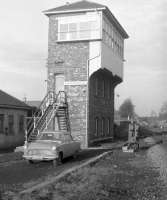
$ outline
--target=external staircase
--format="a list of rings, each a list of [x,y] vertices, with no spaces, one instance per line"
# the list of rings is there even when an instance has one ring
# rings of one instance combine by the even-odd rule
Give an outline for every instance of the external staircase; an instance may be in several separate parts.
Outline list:
[[[54,127],[53,122],[54,119],[57,118],[58,125],[58,129],[61,131],[66,131],[71,132],[70,129],[70,125],[68,109],[67,97],[65,92],[63,91],[59,91],[58,95],[53,92],[49,91],[45,97],[44,98],[39,107],[32,117],[28,119],[27,125],[26,136],[26,140],[28,143],[33,141],[36,140],[37,137],[42,131],[50,129],[51,126]]]

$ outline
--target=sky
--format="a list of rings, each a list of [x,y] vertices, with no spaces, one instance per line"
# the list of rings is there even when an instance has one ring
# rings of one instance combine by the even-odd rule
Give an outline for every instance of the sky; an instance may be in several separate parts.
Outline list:
[[[148,116],[153,110],[158,113],[162,105],[167,99],[167,52],[166,48],[167,44],[167,0],[110,0],[94,0],[94,2],[100,3],[108,6],[111,11],[131,37],[125,41],[125,53],[124,74],[124,79],[122,83],[116,87],[115,94],[115,105],[117,109],[125,99],[130,98],[135,107],[136,113],[141,116]],[[29,100],[40,100],[46,95],[46,89],[47,69],[46,70],[48,43],[48,19],[41,11],[59,6],[68,2],[76,2],[76,0],[14,0],[0,0],[0,57],[0,89],[22,100],[26,97]]]

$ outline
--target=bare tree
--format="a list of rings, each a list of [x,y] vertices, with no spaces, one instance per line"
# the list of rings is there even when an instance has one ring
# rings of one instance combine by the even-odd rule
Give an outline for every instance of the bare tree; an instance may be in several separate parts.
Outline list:
[[[119,109],[119,113],[121,117],[126,118],[131,117],[129,118],[133,117],[135,112],[134,111],[134,106],[130,98],[129,98],[125,100],[122,104]]]

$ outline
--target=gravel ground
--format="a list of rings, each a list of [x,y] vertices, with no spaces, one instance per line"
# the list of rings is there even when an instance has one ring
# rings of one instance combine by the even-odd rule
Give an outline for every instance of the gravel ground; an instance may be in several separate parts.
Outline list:
[[[152,162],[153,166],[158,170],[156,171],[159,171],[161,178],[166,185],[167,185],[167,141],[163,141],[165,142],[161,145],[156,145],[151,148],[147,151],[147,155],[148,159]]]
[[[114,150],[113,154],[110,155],[100,161],[93,166],[81,169],[62,179],[57,183],[50,185],[49,186],[29,194],[20,197],[16,194],[15,199],[24,200],[42,200],[46,199],[51,200],[105,200],[167,200],[167,188],[159,172],[159,167],[154,165],[148,152],[144,150],[134,154],[130,153],[124,153],[120,150]],[[8,199],[10,195],[14,195],[8,193],[8,195],[2,199]]]
[[[20,176],[17,181],[15,180],[19,174],[14,174],[12,179],[11,174],[13,170],[5,175],[2,170],[0,170],[1,182],[8,180],[10,182],[5,193],[0,193],[0,199],[13,199],[13,194],[15,197],[14,199],[24,200],[35,199],[43,200],[41,199],[75,200],[81,199],[94,200],[106,200],[110,199],[119,200],[133,200],[163,200],[167,199],[166,188],[167,190],[167,158],[166,154],[167,150],[167,143],[162,145],[156,145],[147,150],[141,150],[136,153],[124,153],[118,149],[122,146],[122,142],[118,142],[117,144],[109,143],[104,144],[104,147],[117,149],[114,153],[91,167],[88,167],[75,173],[61,181],[39,191],[36,191],[26,196],[18,197],[18,191],[22,188],[27,188],[46,179],[42,177],[34,181],[33,177],[27,182],[20,182],[22,177],[27,177],[31,170],[25,171],[24,176],[20,172]],[[5,167],[6,169],[15,166],[16,170],[22,171],[26,167],[23,161],[19,161],[22,155],[18,152],[13,154],[0,155],[0,168],[3,169],[3,161],[5,165],[10,161],[10,165]],[[43,166],[38,169],[38,165],[35,167],[37,172],[34,171],[35,175],[42,173],[41,169],[50,173],[45,175],[47,178],[54,176],[62,170],[55,172],[49,167],[50,171],[48,171],[48,166]],[[149,138],[141,142],[141,146],[144,147],[145,143],[150,143],[146,145],[147,148],[150,144],[154,144],[160,139],[156,140]],[[76,164],[74,163],[68,163],[61,168],[67,168]],[[85,159],[81,157],[78,161]],[[11,177],[8,179],[4,178],[7,176]],[[82,155],[87,158],[86,154]],[[11,187],[16,189],[10,190]],[[11,163],[16,160],[14,164]],[[18,181],[20,181],[16,184],[14,184]],[[19,170],[19,165],[21,166]]]

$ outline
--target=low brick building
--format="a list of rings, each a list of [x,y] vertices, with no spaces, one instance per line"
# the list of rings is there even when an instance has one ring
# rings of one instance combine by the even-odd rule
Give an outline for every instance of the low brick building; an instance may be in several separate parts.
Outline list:
[[[80,1],[72,4],[67,3],[66,5],[44,11],[43,13],[49,17],[49,25],[48,58],[47,68],[48,72],[48,91],[54,91],[58,94],[58,91],[65,91],[68,99],[69,112],[69,116],[71,127],[71,132],[74,138],[79,139],[82,143],[82,147],[87,147],[98,141],[113,138],[114,112],[114,90],[117,85],[122,82],[123,78],[124,45],[124,39],[128,39],[128,35],[109,9],[104,5],[86,1]]]
[[[0,149],[14,148],[15,147],[23,144],[25,137],[26,119],[28,112],[30,109],[30,107],[23,102],[8,94],[1,90],[0,91]]]

